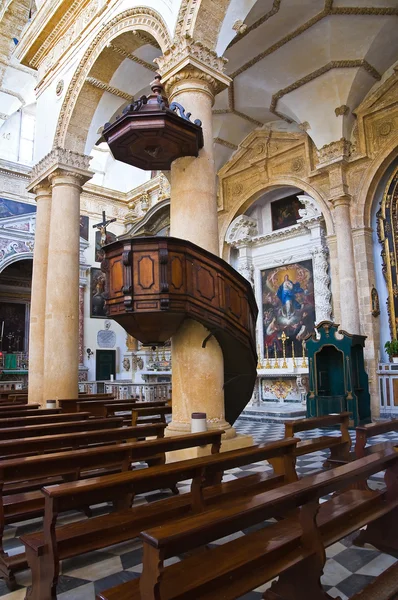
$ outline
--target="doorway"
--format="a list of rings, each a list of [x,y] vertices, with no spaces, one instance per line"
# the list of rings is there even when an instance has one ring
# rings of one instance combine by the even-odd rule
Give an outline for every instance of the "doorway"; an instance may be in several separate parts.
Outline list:
[[[115,378],[116,366],[116,350],[96,350],[96,381],[109,381],[112,374]]]

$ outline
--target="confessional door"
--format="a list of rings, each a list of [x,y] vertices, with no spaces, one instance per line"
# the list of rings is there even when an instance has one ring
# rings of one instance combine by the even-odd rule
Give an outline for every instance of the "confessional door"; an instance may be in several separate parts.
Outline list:
[[[109,381],[112,374],[115,378],[116,370],[116,350],[96,350],[96,381]]]

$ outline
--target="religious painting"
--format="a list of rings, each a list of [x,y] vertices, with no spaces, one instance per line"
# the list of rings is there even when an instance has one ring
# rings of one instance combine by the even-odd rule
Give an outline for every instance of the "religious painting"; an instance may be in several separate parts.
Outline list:
[[[295,225],[300,217],[298,210],[305,207],[294,194],[286,198],[272,202],[271,205],[272,227],[273,230],[277,230]]]
[[[101,235],[102,235],[100,231],[96,231],[95,238],[95,262],[102,262],[104,255],[101,244]],[[106,241],[104,245],[108,244],[112,242],[116,241],[117,237],[115,234],[109,231],[106,231]]]
[[[90,275],[90,316],[93,318],[106,318],[105,305],[105,299],[104,295],[105,287],[105,274],[100,270],[102,269],[92,267]]]
[[[89,217],[84,215],[80,215],[80,237],[86,240],[87,242],[89,239]]]
[[[26,307],[26,304],[22,303],[4,302],[0,302],[0,330],[1,350],[7,352],[20,352],[25,350]]]
[[[0,219],[19,216],[36,212],[36,206],[25,203],[2,198],[0,198]]]
[[[303,340],[314,331],[315,313],[312,260],[307,260],[261,271],[262,285],[263,326],[264,336],[264,349],[268,348],[269,356],[274,357],[275,348],[279,357],[281,356],[282,348],[281,336],[284,331],[288,338],[286,345],[286,356],[292,356],[292,345],[294,344],[295,356],[301,356]]]

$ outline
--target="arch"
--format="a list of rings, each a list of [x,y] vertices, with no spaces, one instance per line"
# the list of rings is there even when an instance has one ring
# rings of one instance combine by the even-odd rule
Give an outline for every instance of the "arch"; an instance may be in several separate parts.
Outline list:
[[[326,224],[327,235],[334,235],[334,226],[333,221],[328,204],[319,192],[312,186],[306,182],[296,177],[283,177],[271,180],[265,185],[261,182],[256,185],[251,187],[247,194],[238,199],[228,212],[220,228],[220,238],[221,250],[225,242],[225,238],[228,228],[233,220],[238,216],[243,213],[262,195],[278,187],[291,186],[301,189],[310,196],[318,203]]]
[[[371,216],[373,200],[377,189],[385,172],[389,166],[398,156],[398,133],[391,140],[387,147],[377,155],[366,169],[366,175],[359,190],[358,195],[357,227],[371,227]]]
[[[64,148],[69,124],[80,93],[91,69],[102,52],[113,39],[128,31],[141,30],[153,36],[163,52],[171,45],[171,39],[166,24],[162,17],[157,11],[144,7],[137,7],[125,11],[116,16],[108,23],[103,28],[96,36],[83,56],[70,83],[61,108],[53,144],[54,149],[58,147]]]
[[[196,40],[201,42],[211,50],[215,50],[217,45],[219,33],[231,0],[183,0],[180,7],[175,32],[175,40],[187,34]]]
[[[11,255],[7,256],[4,261],[0,261],[0,273],[1,273],[9,266],[14,263],[25,260],[32,260],[33,262],[33,252],[20,252],[22,253],[18,253]]]

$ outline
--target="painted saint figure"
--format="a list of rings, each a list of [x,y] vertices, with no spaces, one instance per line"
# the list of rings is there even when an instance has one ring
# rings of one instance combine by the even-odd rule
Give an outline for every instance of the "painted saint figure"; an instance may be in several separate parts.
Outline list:
[[[290,318],[294,315],[295,311],[301,309],[301,305],[296,299],[296,294],[300,293],[304,293],[304,291],[300,286],[298,282],[294,283],[290,280],[288,275],[285,275],[283,283],[279,287],[277,291],[277,296],[282,304],[282,313],[286,318]]]

